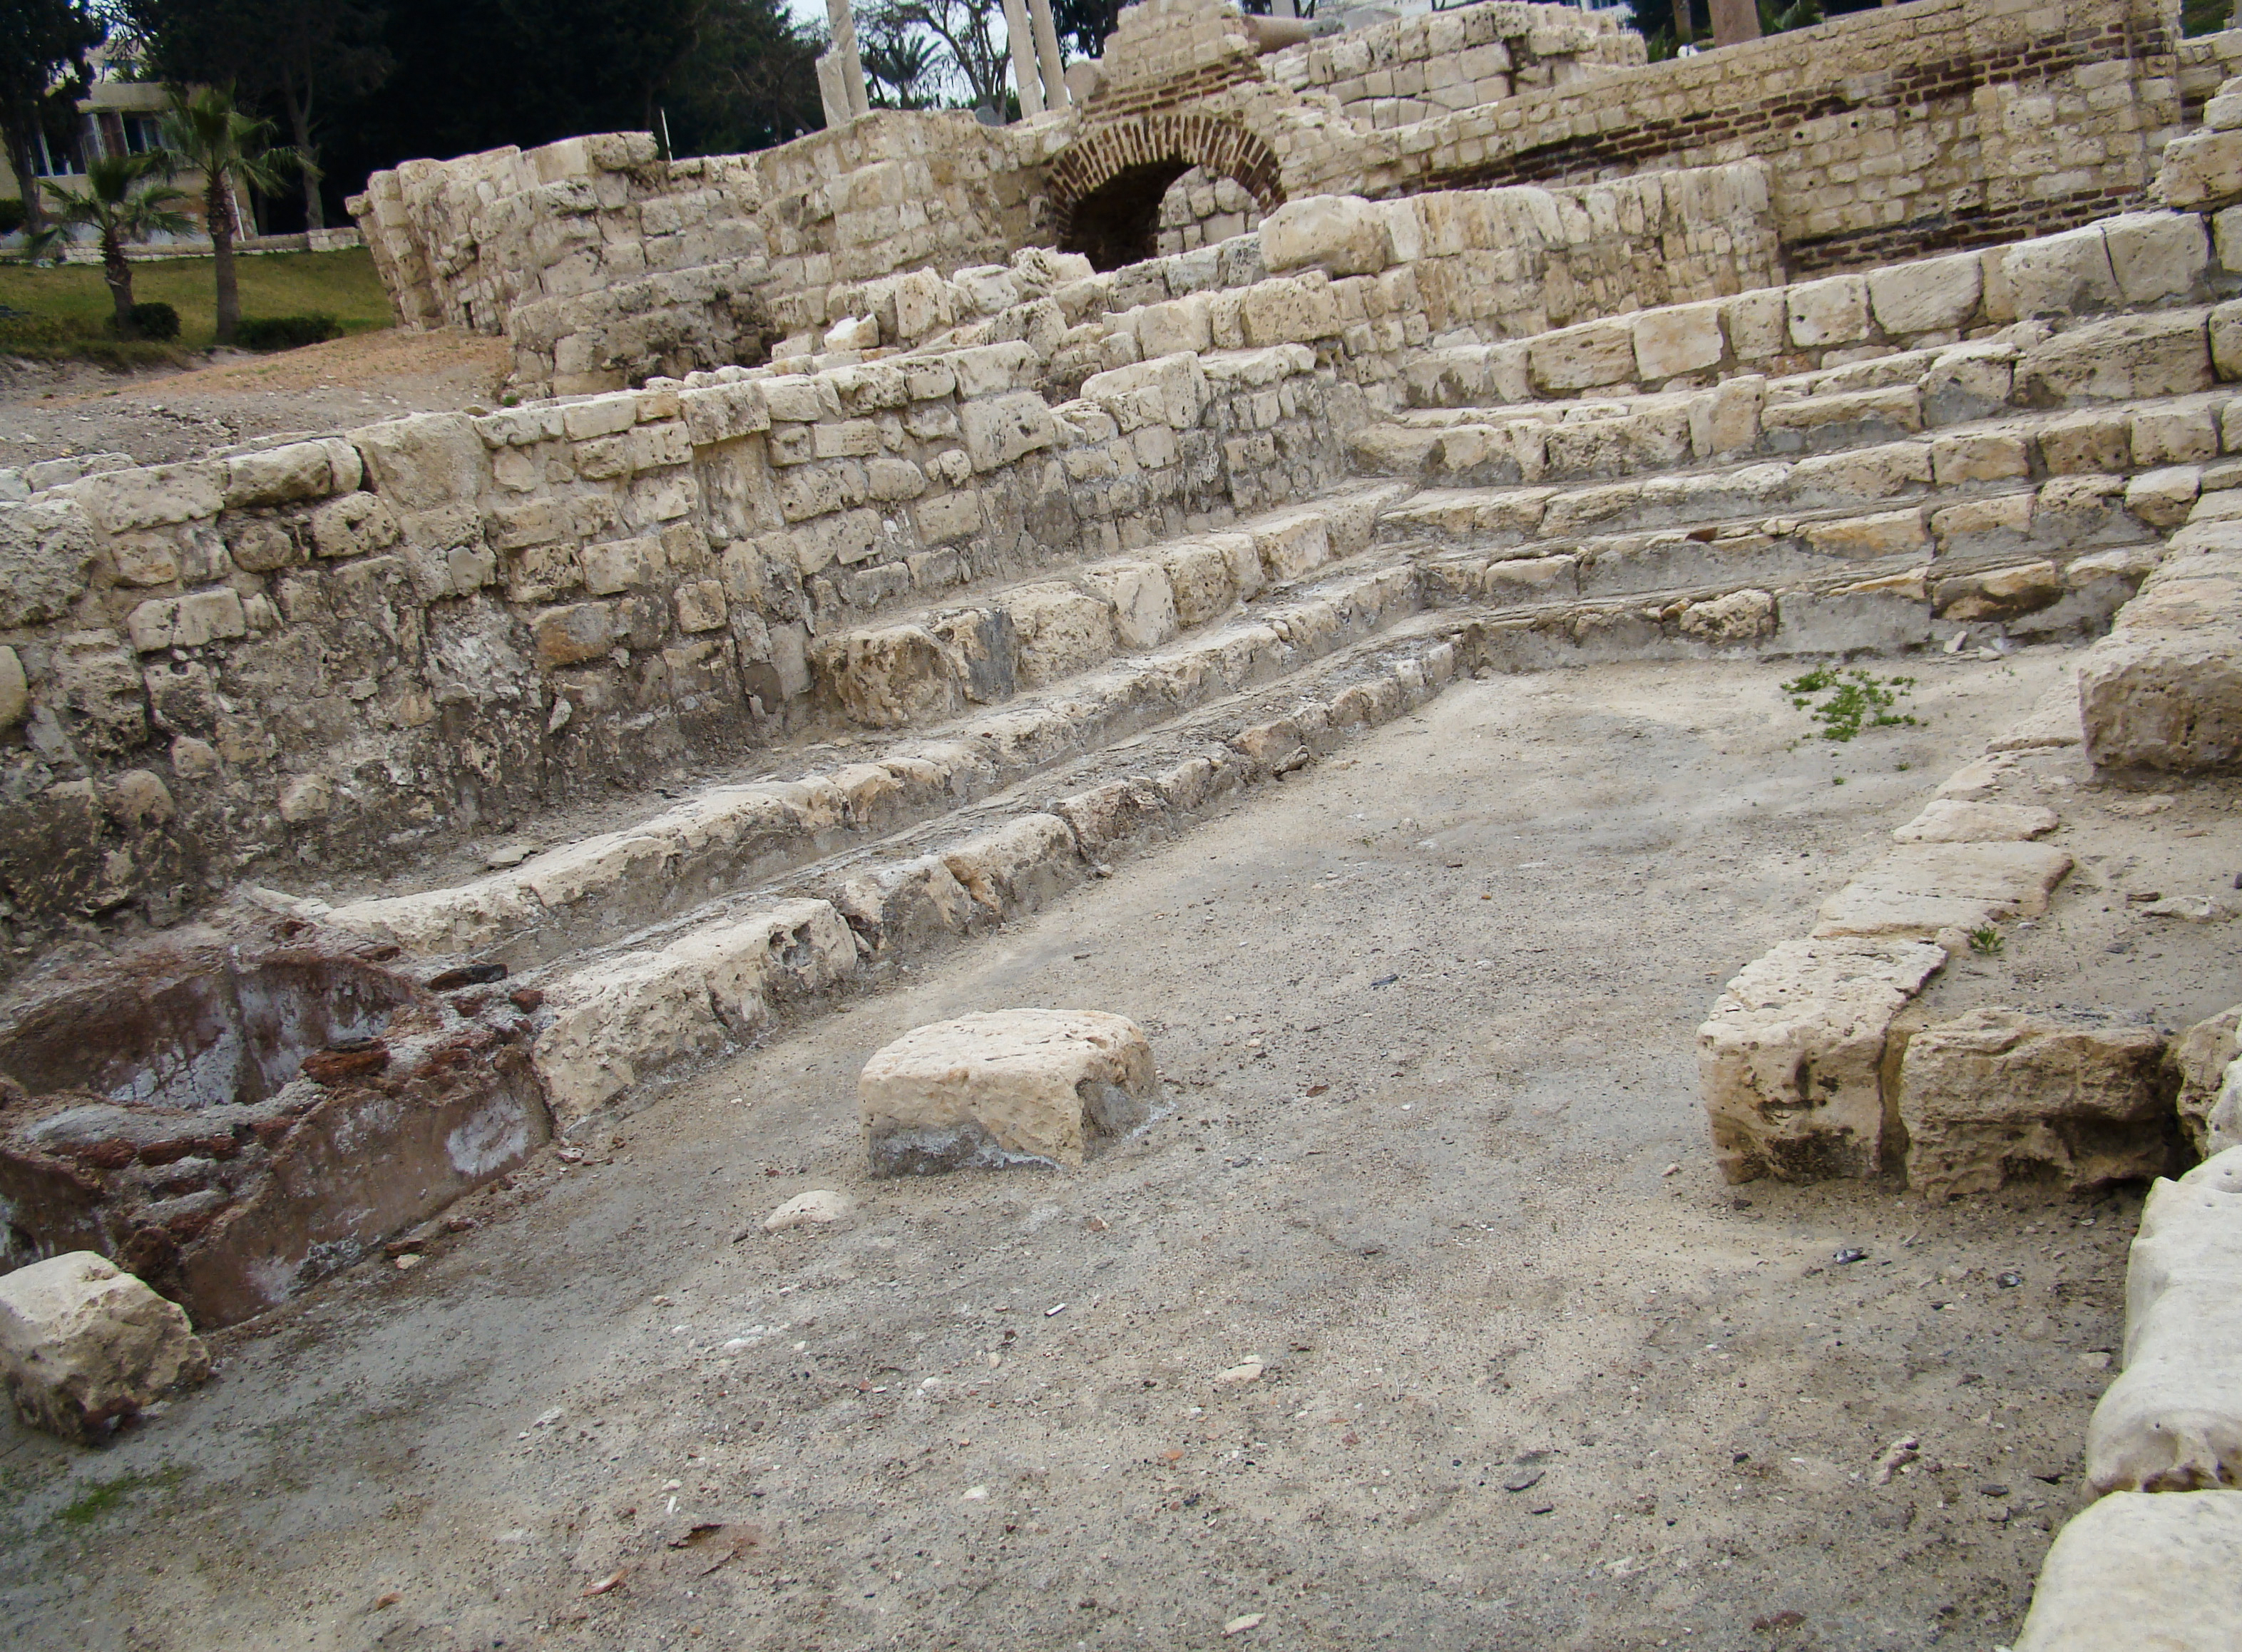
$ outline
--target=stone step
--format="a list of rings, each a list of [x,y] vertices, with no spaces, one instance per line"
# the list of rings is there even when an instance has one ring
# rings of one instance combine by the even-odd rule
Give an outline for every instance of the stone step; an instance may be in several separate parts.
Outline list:
[[[1191,638],[1122,661],[1091,659],[1064,681],[963,718],[924,717],[926,737],[898,742],[862,762],[784,781],[720,787],[655,811],[640,823],[555,849],[509,869],[450,888],[356,900],[336,910],[336,921],[422,954],[475,953],[521,967],[599,944],[742,886],[821,858],[869,832],[889,832],[1220,696],[1277,678],[1415,612],[1421,599],[1411,563],[1390,554],[1328,570],[1324,579],[1295,587]],[[890,703],[910,704],[901,688],[889,689]]]
[[[1233,526],[1000,587],[970,602],[949,601],[818,637],[810,648],[808,670],[825,710],[860,728],[897,729],[959,715],[972,705],[999,703],[1023,691],[1048,688],[1119,655],[1151,650],[1237,614],[1240,605],[1312,575],[1332,561],[1357,555],[1371,544],[1379,512],[1406,491],[1401,484],[1369,482],[1340,488],[1309,503],[1247,517]]]
[[[1184,827],[1200,810],[1309,762],[1351,736],[1419,705],[1460,668],[1505,672],[1623,658],[1681,657],[1737,648],[1779,655],[1826,648],[1825,589],[1796,586],[1779,597],[1728,585],[1658,593],[1653,599],[1425,612],[1275,684],[1229,695],[1199,711],[876,841],[857,840],[774,878],[751,879],[694,910],[661,917],[610,944],[554,957],[528,977],[546,1003],[533,1060],[564,1126],[620,1105],[645,1080],[690,1066],[891,967],[925,946],[943,944],[1033,910],[1142,843]],[[395,939],[405,932],[361,907],[312,915]],[[520,957],[527,937],[493,937],[499,957]],[[634,910],[618,883],[609,911]],[[450,897],[440,890],[420,901],[439,907]]]
[[[1351,450],[1362,470],[1440,486],[1500,484],[1553,485],[1601,479],[1639,479],[1695,471],[1763,456],[1809,467],[1809,476],[1839,467],[1847,453],[1911,450],[1918,467],[1951,485],[2014,476],[2130,473],[2215,463],[2228,448],[2226,413],[2237,397],[2225,389],[2130,399],[2115,406],[2018,411],[1992,401],[1964,419],[1926,424],[1922,388],[1908,385],[1825,394],[1785,395],[1772,383],[1746,378],[1706,390],[1520,410],[1473,408],[1413,414],[1367,426],[1352,439]],[[2242,420],[2231,445],[2242,448]]]

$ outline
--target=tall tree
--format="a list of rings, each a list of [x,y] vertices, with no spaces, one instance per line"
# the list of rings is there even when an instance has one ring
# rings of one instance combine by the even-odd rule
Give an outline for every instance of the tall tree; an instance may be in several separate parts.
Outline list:
[[[970,104],[1003,109],[1006,108],[1010,59],[997,30],[1002,19],[1001,0],[877,0],[866,10],[867,25],[872,31],[924,32],[938,42],[940,66],[963,85]]]
[[[88,187],[82,191],[50,185],[46,187],[54,198],[54,237],[75,226],[94,229],[103,257],[104,279],[112,296],[115,330],[120,337],[134,337],[132,274],[124,250],[126,242],[144,240],[153,232],[180,232],[191,228],[190,221],[176,207],[188,198],[183,191],[151,181],[165,163],[161,153],[98,156],[87,162]]]
[[[26,229],[37,232],[46,222],[33,159],[34,140],[57,110],[71,113],[91,79],[90,55],[107,39],[108,27],[90,0],[0,0],[0,134],[23,194]]]
[[[664,93],[663,103],[679,154],[736,153],[770,146],[818,129],[822,124],[822,101],[817,91],[815,60],[822,43],[795,23],[781,0],[714,0],[703,20],[697,46]]]
[[[1071,43],[1073,53],[1077,57],[1101,57],[1104,42],[1117,26],[1122,0],[1051,0],[1054,24],[1063,44]]]
[[[380,37],[385,11],[371,0],[117,0],[155,74],[177,84],[226,84],[254,111],[279,116],[304,165],[298,169],[308,228],[324,227],[325,215],[319,186],[322,124],[327,102],[353,99],[382,82],[393,64]]]
[[[270,150],[272,125],[238,110],[230,89],[212,86],[191,92],[175,86],[162,125],[163,142],[171,165],[203,173],[205,221],[213,245],[216,285],[216,341],[222,346],[233,343],[239,319],[239,303],[232,244],[239,227],[233,210],[238,196],[252,191],[276,194],[285,186],[287,173],[292,170],[287,152]]]

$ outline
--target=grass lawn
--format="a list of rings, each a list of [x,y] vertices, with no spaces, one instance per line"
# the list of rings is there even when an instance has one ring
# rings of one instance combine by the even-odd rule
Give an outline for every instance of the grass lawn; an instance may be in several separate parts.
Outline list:
[[[346,334],[392,326],[394,318],[368,252],[360,248],[339,252],[238,255],[236,260],[243,316],[258,318],[324,313],[334,317]],[[31,268],[15,263],[0,263],[0,351],[5,350],[10,311],[43,321],[63,323],[98,339],[113,307],[98,265]],[[164,301],[177,309],[182,324],[177,346],[193,351],[210,347],[214,330],[214,262],[207,257],[133,262],[134,297],[138,302]]]

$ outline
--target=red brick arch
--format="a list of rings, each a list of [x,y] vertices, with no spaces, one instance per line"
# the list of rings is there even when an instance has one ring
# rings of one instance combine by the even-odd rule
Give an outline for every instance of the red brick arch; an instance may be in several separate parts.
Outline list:
[[[1252,195],[1265,215],[1285,201],[1279,158],[1267,144],[1235,121],[1198,112],[1155,111],[1094,126],[1053,159],[1046,174],[1059,248],[1086,254],[1100,271],[1116,268],[1154,256],[1159,205],[1169,185],[1194,167],[1234,180]]]

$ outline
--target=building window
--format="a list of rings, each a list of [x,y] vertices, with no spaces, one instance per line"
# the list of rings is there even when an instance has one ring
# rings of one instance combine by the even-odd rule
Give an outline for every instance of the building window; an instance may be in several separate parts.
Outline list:
[[[132,154],[148,153],[162,148],[160,121],[156,116],[127,113],[121,117],[126,151]]]
[[[53,141],[47,133],[42,131],[33,132],[30,144],[33,170],[36,175],[44,178],[66,177],[73,175],[81,171],[70,144]]]

